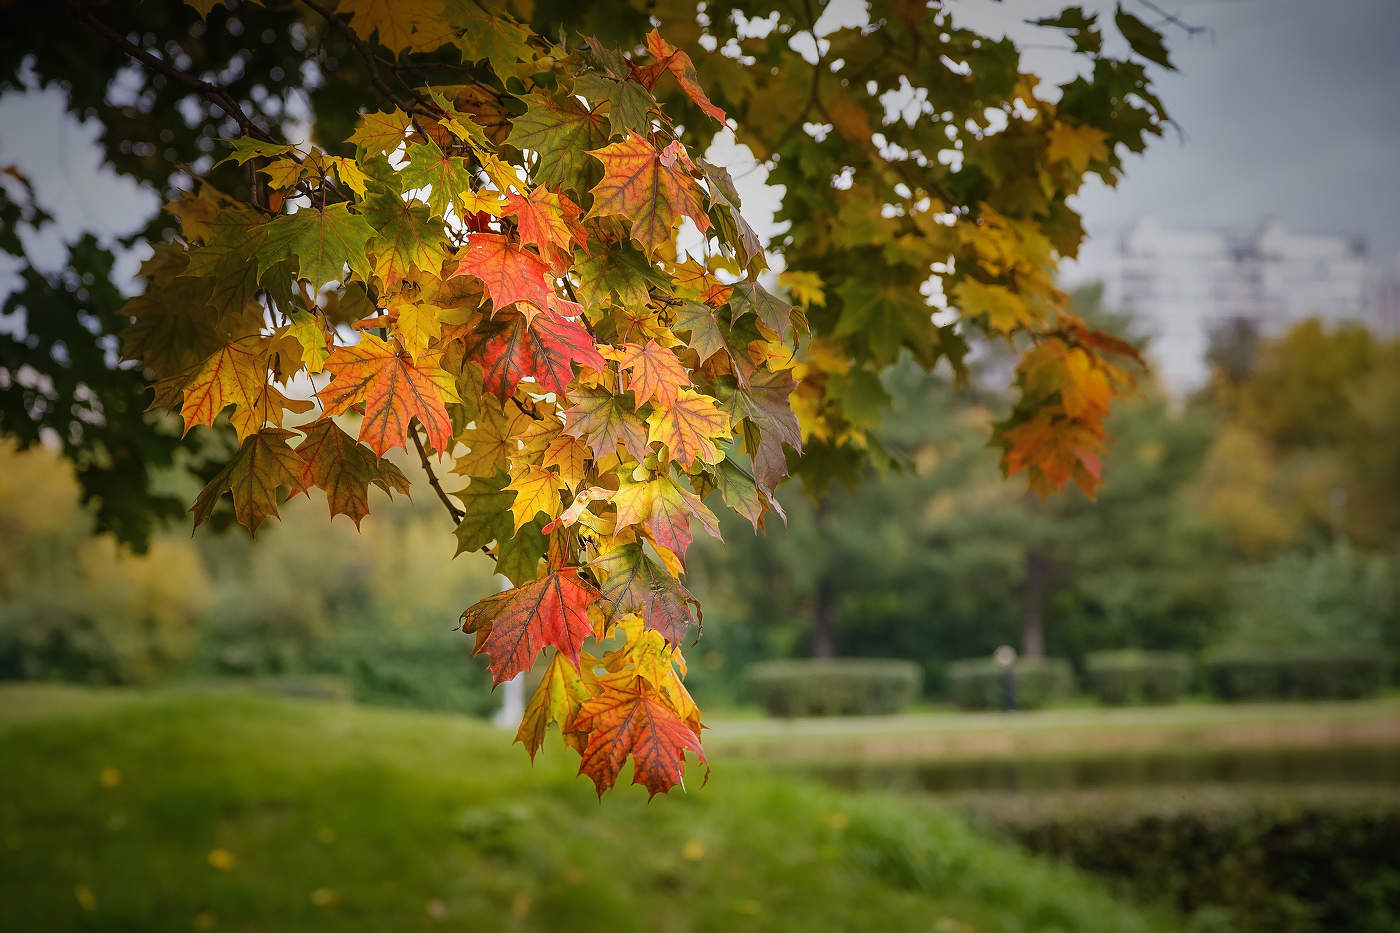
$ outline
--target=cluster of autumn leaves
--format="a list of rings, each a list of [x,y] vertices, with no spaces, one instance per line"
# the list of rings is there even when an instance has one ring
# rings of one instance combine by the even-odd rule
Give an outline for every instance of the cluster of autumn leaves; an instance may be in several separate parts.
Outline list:
[[[129,303],[125,353],[155,373],[156,405],[178,411],[186,428],[227,424],[240,443],[237,452],[199,495],[191,512],[199,524],[230,494],[235,517],[251,531],[277,512],[280,491],[324,490],[332,512],[359,522],[369,510],[369,486],[407,494],[409,481],[385,454],[414,445],[466,480],[451,500],[460,550],[486,551],[515,586],[466,609],[461,621],[500,684],[550,659],[518,732],[532,756],[556,725],[602,793],[632,758],[634,780],[656,794],[682,781],[685,751],[701,757],[699,712],[683,685],[682,645],[700,612],[681,580],[693,524],[717,536],[717,520],[702,498],[713,491],[757,526],[776,505],[772,490],[786,473],[786,447],[801,449],[802,433],[787,401],[800,314],[756,282],[764,257],[724,170],[692,158],[649,92],[668,73],[715,120],[724,117],[699,88],[689,59],[652,32],[649,63],[639,66],[596,46],[560,69],[597,88],[594,99],[541,89],[513,98],[480,85],[424,89],[425,108],[365,115],[352,139],[354,157],[245,138],[233,141],[231,158],[258,172],[250,204],[204,186],[170,205],[183,234],[145,263],[146,293]],[[677,257],[676,235],[684,217],[706,235],[716,254],[708,265]],[[482,118],[486,107],[522,111],[510,126]],[[637,111],[622,118],[613,100]]]
[[[231,141],[229,158],[250,171],[247,201],[204,185],[168,205],[182,237],[157,246],[142,270],[147,290],[128,304],[124,354],[154,374],[155,406],[235,436],[239,447],[190,509],[200,524],[230,495],[234,517],[251,531],[276,512],[281,491],[324,490],[331,512],[358,522],[369,512],[369,487],[407,494],[410,481],[385,454],[412,446],[455,520],[459,551],[484,551],[514,586],[467,609],[460,620],[499,684],[549,661],[517,733],[533,757],[555,726],[601,794],[632,759],[634,782],[657,794],[682,781],[686,751],[702,759],[700,713],[685,688],[682,648],[701,615],[682,578],[695,527],[719,537],[711,494],[759,528],[780,507],[773,493],[806,438],[828,439],[826,380],[850,367],[838,339],[811,340],[797,353],[807,316],[759,283],[767,261],[726,170],[692,155],[652,93],[668,77],[702,114],[722,124],[726,115],[701,89],[692,60],[653,31],[632,59],[591,40],[571,51],[547,42],[504,15],[418,0],[388,16],[352,3],[348,27],[396,52],[455,45],[472,68],[490,70],[495,80],[419,88],[403,107],[363,114],[342,155],[245,136]],[[1131,352],[1062,312],[1050,242],[1033,226],[981,205],[975,222],[928,229],[934,243],[952,236],[975,261],[952,294],[964,316],[997,335],[1045,329],[1019,369],[1023,401],[1002,433],[1009,472],[1028,471],[1033,488],[1047,490],[1071,479],[1092,490],[1108,401],[1127,379],[1094,351]],[[1080,174],[1103,136],[1085,127],[1056,138],[1056,161]],[[824,305],[821,279],[795,269],[783,281],[804,308]],[[849,299],[834,337],[861,329],[851,322],[889,312]],[[681,225],[693,225],[707,245],[703,262],[676,252]],[[439,481],[449,459],[457,483]]]

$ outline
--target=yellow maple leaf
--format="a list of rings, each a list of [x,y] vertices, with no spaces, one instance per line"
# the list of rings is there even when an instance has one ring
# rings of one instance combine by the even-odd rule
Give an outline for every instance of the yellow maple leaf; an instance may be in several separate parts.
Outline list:
[[[543,512],[552,520],[562,512],[562,501],[559,493],[560,479],[557,475],[535,464],[527,464],[517,470],[506,489],[516,494],[510,506],[514,519],[516,530],[533,520],[538,513]]]
[[[1046,158],[1048,162],[1067,161],[1075,172],[1083,173],[1091,162],[1106,162],[1110,156],[1106,144],[1108,133],[1088,125],[1074,126],[1058,123],[1049,131]]]

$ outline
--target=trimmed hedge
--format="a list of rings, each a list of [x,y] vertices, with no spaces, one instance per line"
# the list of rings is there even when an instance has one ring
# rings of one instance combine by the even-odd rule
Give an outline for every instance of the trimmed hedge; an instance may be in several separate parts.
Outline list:
[[[1391,659],[1383,648],[1368,646],[1314,646],[1308,647],[1253,649],[1221,649],[1208,654],[1205,663],[1208,683],[1214,695],[1225,700],[1285,699],[1355,699],[1377,695],[1387,684]]]
[[[1188,656],[1180,653],[1126,650],[1094,652],[1087,654],[1085,666],[1092,689],[1102,702],[1113,705],[1153,703],[1175,703],[1185,693],[1191,677],[1191,663]]]
[[[1014,666],[1016,708],[1033,709],[1041,707],[1052,701],[1070,696],[1074,691],[1074,674],[1068,661],[1057,658],[1021,657]],[[1002,668],[989,658],[956,661],[949,664],[947,677],[950,697],[960,707],[972,709],[997,709],[1002,707]]]
[[[910,661],[878,659],[813,659],[764,662],[752,665],[745,670],[745,679],[749,694],[768,714],[778,717],[893,714],[902,711],[919,695],[922,679],[921,667]]]

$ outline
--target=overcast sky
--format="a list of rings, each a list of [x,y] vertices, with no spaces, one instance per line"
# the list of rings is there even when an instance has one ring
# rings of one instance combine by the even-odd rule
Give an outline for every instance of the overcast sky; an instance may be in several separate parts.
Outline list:
[[[1400,26],[1400,0],[1160,0],[1157,5],[1210,32],[1192,37],[1168,25],[1167,41],[1179,73],[1157,70],[1158,90],[1182,131],[1156,142],[1146,156],[1129,158],[1125,179],[1116,190],[1092,184],[1079,198],[1089,233],[1105,245],[1113,234],[1144,214],[1154,214],[1170,227],[1251,229],[1272,216],[1299,232],[1355,234],[1366,238],[1376,256],[1390,259],[1400,253]],[[156,200],[110,177],[98,165],[94,126],[82,127],[62,116],[57,92],[0,98],[0,165],[16,161],[37,183],[41,197],[62,223],[38,251],[45,266],[61,258],[56,239],[94,228],[109,235],[134,229]],[[949,0],[956,17],[974,27],[1046,43],[1049,32],[1023,26],[1022,19],[1054,12],[1065,4],[1056,0]],[[1072,57],[1056,51],[1029,50],[1030,66],[1051,80],[1064,80]],[[835,0],[832,21],[859,14],[855,0]],[[1124,4],[1150,21],[1154,16],[1133,0]],[[1089,8],[1111,9],[1112,4],[1088,3]]]

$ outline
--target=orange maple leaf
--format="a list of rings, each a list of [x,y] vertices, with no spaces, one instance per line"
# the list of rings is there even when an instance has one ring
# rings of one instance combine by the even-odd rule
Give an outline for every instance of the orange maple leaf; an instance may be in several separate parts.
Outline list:
[[[688,470],[696,459],[711,464],[719,462],[723,455],[713,440],[727,438],[731,435],[728,415],[718,407],[714,399],[690,389],[680,389],[672,406],[656,408],[648,419],[649,441],[663,443],[670,452],[671,458]]]
[[[595,201],[588,217],[617,215],[630,219],[632,236],[653,256],[663,246],[672,245],[682,215],[689,216],[703,233],[712,226],[702,207],[698,186],[685,168],[688,158],[680,158],[676,149],[670,146],[661,153],[642,137],[630,133],[628,138],[591,152],[604,166],[604,177],[591,191]]]
[[[261,336],[251,335],[226,343],[202,362],[184,386],[181,413],[187,432],[197,424],[212,425],[218,414],[230,405],[235,406],[230,420],[241,441],[268,424],[281,426],[284,408],[300,413],[313,408],[310,401],[286,398],[271,382],[269,376],[269,354],[266,342]]]
[[[650,797],[683,783],[685,751],[692,751],[702,762],[706,761],[698,735],[666,701],[661,691],[636,675],[625,672],[598,679],[603,692],[583,704],[573,722],[573,731],[587,733],[588,739],[583,751],[579,772],[592,778],[600,796],[613,786],[627,758],[631,756],[634,762],[633,783],[646,787]]]
[[[432,448],[440,453],[448,450],[454,436],[444,399],[456,401],[456,391],[446,373],[440,368],[441,350],[423,350],[416,362],[405,352],[369,333],[363,333],[358,344],[336,348],[325,364],[333,380],[318,393],[327,415],[343,414],[362,404],[365,410],[358,438],[380,457],[391,448],[405,444],[412,419],[416,417],[424,427]]]
[[[597,372],[602,372],[606,365],[590,334],[581,324],[567,319],[552,310],[529,316],[512,313],[470,347],[467,352],[482,365],[485,388],[503,398],[512,394],[523,377],[533,377],[543,390],[562,396],[573,377],[572,363],[577,362]]]
[[[581,649],[584,641],[596,633],[588,617],[587,606],[601,597],[599,593],[580,578],[576,567],[567,567],[533,582],[484,599],[462,613],[462,631],[478,635],[473,654],[486,653],[490,658],[490,668],[495,684],[499,684],[530,668],[543,648],[551,644],[578,668]]]
[[[668,71],[672,73],[684,93],[705,113],[722,124],[726,118],[725,112],[711,101],[700,85],[695,66],[687,53],[672,46],[661,37],[657,29],[653,29],[647,36],[647,49],[658,60],[645,66],[631,66],[633,77],[649,90],[653,89],[660,75]]]
[[[548,309],[552,292],[549,266],[539,255],[524,248],[502,234],[476,233],[469,238],[467,253],[450,277],[467,274],[481,280],[492,302],[493,314],[501,312],[511,305],[521,301],[518,310],[527,315]]]
[[[661,346],[652,338],[646,345],[625,344],[618,362],[620,370],[630,370],[629,388],[634,392],[637,408],[654,398],[661,405],[668,408],[676,405],[678,387],[691,384],[689,374],[672,351]]]
[[[523,196],[508,192],[506,205],[501,211],[501,217],[516,217],[521,245],[535,245],[542,255],[553,260],[556,268],[566,267],[571,259],[571,247],[575,244],[586,249],[587,235],[579,222],[583,210],[566,196],[549,190],[541,184]]]

